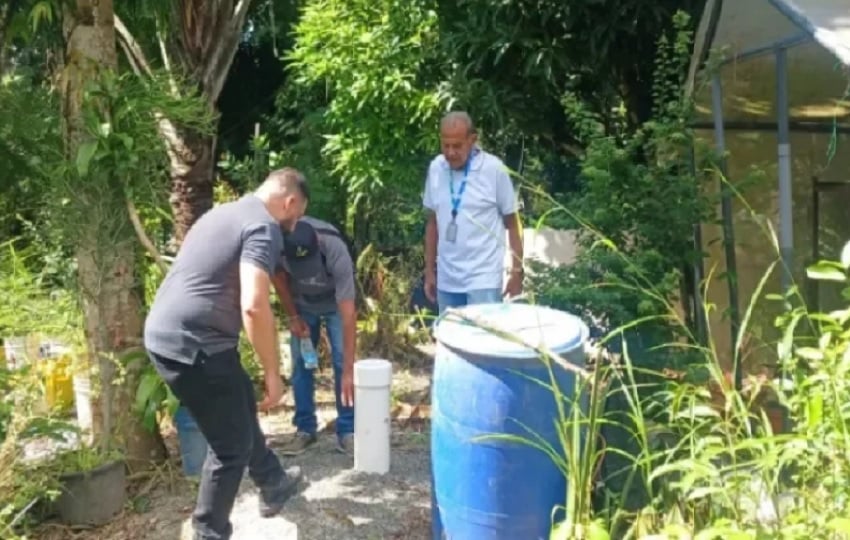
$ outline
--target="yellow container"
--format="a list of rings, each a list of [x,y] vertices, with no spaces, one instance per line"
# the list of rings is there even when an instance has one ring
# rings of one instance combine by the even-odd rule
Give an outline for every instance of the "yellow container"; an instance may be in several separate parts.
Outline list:
[[[74,397],[71,368],[71,359],[69,355],[63,355],[56,358],[46,359],[42,361],[42,373],[45,389],[45,401],[48,409],[65,411],[71,408],[74,402]]]

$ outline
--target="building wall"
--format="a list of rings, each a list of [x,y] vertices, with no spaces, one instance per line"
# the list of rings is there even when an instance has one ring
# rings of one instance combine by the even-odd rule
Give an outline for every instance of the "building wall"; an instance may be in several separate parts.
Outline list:
[[[523,233],[524,255],[524,262],[535,260],[551,266],[569,265],[575,261],[577,251],[576,238],[576,232],[571,230],[561,230],[542,227],[538,229],[530,228],[525,228]],[[511,254],[506,252],[505,263],[506,269],[511,267]]]

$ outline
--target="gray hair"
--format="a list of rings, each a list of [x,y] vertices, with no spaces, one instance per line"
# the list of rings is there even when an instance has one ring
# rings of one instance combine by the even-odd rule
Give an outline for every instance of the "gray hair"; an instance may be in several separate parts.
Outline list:
[[[304,199],[309,199],[309,191],[307,187],[305,176],[297,169],[290,167],[284,167],[284,168],[272,171],[261,185],[258,191],[267,193],[274,196],[286,196],[295,193],[299,193]]]
[[[477,132],[473,121],[470,115],[464,111],[451,111],[443,116],[440,126],[441,130],[445,129],[458,123],[465,125],[468,134],[473,134]]]

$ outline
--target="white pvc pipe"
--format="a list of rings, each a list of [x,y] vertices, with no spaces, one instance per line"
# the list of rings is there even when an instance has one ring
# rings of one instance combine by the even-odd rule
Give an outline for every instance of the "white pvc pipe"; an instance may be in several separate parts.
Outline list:
[[[392,366],[389,361],[376,359],[356,361],[354,368],[355,402],[354,469],[363,472],[381,474],[388,473],[390,466],[390,435],[391,431],[390,414],[390,391],[392,379]]]

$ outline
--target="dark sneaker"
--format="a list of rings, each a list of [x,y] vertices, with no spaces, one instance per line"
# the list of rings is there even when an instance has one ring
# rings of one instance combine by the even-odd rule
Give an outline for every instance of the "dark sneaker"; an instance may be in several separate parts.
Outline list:
[[[316,443],[317,439],[316,435],[302,432],[297,432],[290,441],[285,444],[280,448],[279,453],[285,456],[297,456],[302,454],[306,451],[308,447]]]
[[[337,450],[342,453],[349,455],[353,455],[354,449],[354,438],[352,434],[346,434],[338,437],[337,442]]]
[[[260,497],[259,512],[262,518],[267,518],[272,517],[278,514],[282,509],[287,501],[296,491],[302,479],[301,469],[297,466],[286,468],[284,478],[279,486],[272,490],[267,490],[261,491]]]

